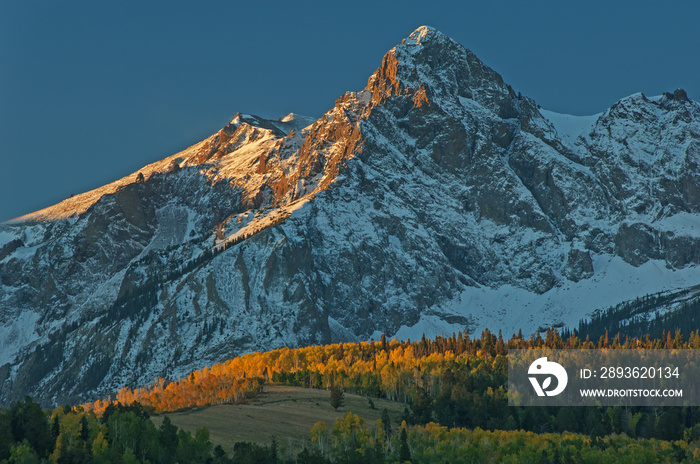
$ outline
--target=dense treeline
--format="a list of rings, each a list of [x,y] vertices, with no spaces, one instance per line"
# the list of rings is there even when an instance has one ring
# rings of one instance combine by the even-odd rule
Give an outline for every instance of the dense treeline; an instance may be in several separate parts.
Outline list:
[[[306,462],[360,463],[377,464],[386,462],[443,463],[449,462],[565,464],[572,463],[660,463],[697,462],[700,458],[700,443],[690,443],[682,441],[638,440],[622,435],[612,435],[602,438],[592,438],[586,435],[567,433],[556,434],[550,433],[537,434],[521,430],[515,431],[485,431],[481,429],[450,428],[433,423],[409,427],[404,423],[395,430],[380,420],[370,428],[360,417],[348,412],[343,418],[338,419],[330,431],[324,423],[316,424],[312,430],[312,440],[317,447],[305,454],[315,460]]]
[[[479,338],[471,339],[467,333],[416,342],[387,341],[319,346],[296,349],[284,349],[246,355],[195,372],[186,378],[170,383],[160,379],[151,387],[133,390],[125,388],[119,391],[115,400],[123,404],[138,402],[158,413],[198,406],[237,402],[255,396],[266,382],[314,388],[337,388],[371,397],[381,397],[406,403],[405,419],[410,424],[425,424],[433,420],[445,426],[504,430],[522,430],[540,433],[569,431],[597,437],[622,433],[635,438],[654,438],[668,440],[694,440],[700,436],[700,411],[696,408],[659,408],[619,407],[597,408],[590,407],[542,408],[509,407],[507,403],[507,349],[550,348],[589,349],[596,348],[700,348],[700,336],[696,330],[686,340],[680,331],[664,333],[662,338],[624,339],[603,335],[595,343],[589,339],[582,340],[574,335],[564,339],[554,330],[548,330],[543,338],[538,335],[525,339],[520,333],[507,340],[485,330]],[[100,416],[112,401],[108,399],[84,406]]]
[[[614,334],[619,333],[623,336],[636,337],[641,337],[647,334],[653,338],[659,338],[663,336],[664,331],[680,329],[689,332],[700,328],[700,297],[688,298],[688,292],[684,290],[676,293],[661,293],[648,295],[631,300],[595,313],[590,319],[580,321],[576,334],[588,334],[591,338],[596,339],[607,332]],[[657,309],[686,299],[672,311],[663,314]]]
[[[605,437],[568,433],[536,433],[520,430],[507,431],[501,430],[485,431],[480,428],[450,428],[433,423],[409,426],[405,421],[396,427],[386,413],[372,425],[349,411],[331,426],[319,421],[310,431],[310,442],[295,452],[279,447],[275,439],[268,445],[243,442],[236,443],[230,458],[220,446],[213,447],[206,428],[197,429],[194,435],[178,429],[166,416],[158,429],[150,420],[147,413],[138,403],[128,406],[111,404],[100,418],[79,408],[60,407],[46,413],[28,397],[24,402],[15,403],[10,411],[0,411],[0,463],[174,463],[329,464],[334,463],[353,464],[474,462],[493,463],[584,463],[697,462],[700,458],[700,443],[696,440],[679,440],[635,439],[623,434],[611,434]]]
[[[37,463],[41,462],[81,464],[120,463],[150,463],[155,464],[192,463],[231,463],[221,446],[213,447],[206,428],[197,429],[194,435],[179,429],[166,416],[159,429],[155,427],[147,412],[137,403],[128,406],[113,404],[108,407],[100,419],[92,412],[86,412],[80,407],[72,408],[62,407],[46,412],[28,397],[24,401],[15,403],[10,410],[0,410],[0,463]]]
[[[675,333],[663,332],[661,338],[621,338],[619,334],[612,338],[606,332],[596,341],[578,338],[575,334],[563,339],[553,328],[547,331],[544,338],[537,334],[525,339],[520,332],[508,340],[485,329],[480,338],[470,338],[468,334],[459,333],[455,335],[416,342],[387,341],[383,336],[381,341],[316,346],[294,349],[284,348],[263,353],[252,353],[196,371],[187,377],[174,382],[159,378],[153,385],[138,389],[122,388],[113,400],[128,404],[137,401],[159,413],[174,411],[191,407],[235,402],[255,396],[265,382],[271,382],[325,389],[338,385],[347,390],[374,397],[382,397],[407,403],[412,402],[416,389],[425,391],[431,397],[435,398],[454,375],[460,374],[470,391],[481,392],[490,386],[494,389],[505,388],[508,349],[554,348],[569,349],[618,348],[630,349],[643,348],[700,348],[700,336],[698,331],[692,332],[686,341],[679,329]],[[86,409],[94,410],[99,417],[112,398],[85,405]]]
[[[165,420],[158,430],[148,418],[150,412],[162,413],[191,407],[243,401],[258,394],[266,382],[360,393],[372,397],[383,397],[405,403],[404,423],[393,429],[387,418],[370,426],[357,416],[347,415],[330,430],[318,423],[311,432],[314,445],[285,456],[288,462],[318,463],[339,462],[432,462],[438,458],[433,450],[440,450],[439,459],[493,462],[597,462],[622,455],[632,462],[651,456],[660,461],[676,462],[700,458],[700,409],[695,407],[646,408],[598,407],[509,407],[507,403],[507,349],[554,348],[587,349],[700,348],[700,334],[696,330],[686,339],[679,330],[656,339],[602,335],[595,341],[572,335],[563,339],[554,329],[525,338],[520,333],[507,340],[486,330],[476,339],[466,333],[415,342],[386,341],[340,344],[248,354],[201,370],[173,383],[160,379],[147,389],[120,389],[114,401],[108,399],[71,409],[61,408],[45,413],[29,399],[0,414],[0,462],[35,462],[45,458],[53,462],[230,462],[281,462],[276,445],[237,443],[231,459],[219,448],[213,449],[204,428],[191,436]]]

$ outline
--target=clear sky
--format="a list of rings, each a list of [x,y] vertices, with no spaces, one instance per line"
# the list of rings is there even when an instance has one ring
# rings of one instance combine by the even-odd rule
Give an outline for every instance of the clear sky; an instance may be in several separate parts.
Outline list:
[[[98,187],[176,152],[219,130],[239,111],[276,119],[290,112],[320,117],[344,91],[362,89],[384,53],[421,24],[432,25],[463,44],[519,91],[551,110],[573,114],[592,114],[602,111],[621,98],[639,91],[651,96],[682,87],[693,100],[700,100],[700,1],[505,1],[355,1],[351,2],[255,1],[44,1],[0,1],[0,221],[55,204],[68,196]]]

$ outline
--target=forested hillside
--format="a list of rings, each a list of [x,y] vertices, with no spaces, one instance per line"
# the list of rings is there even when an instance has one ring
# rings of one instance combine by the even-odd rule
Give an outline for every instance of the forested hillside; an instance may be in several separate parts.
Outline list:
[[[577,333],[582,334],[588,334],[592,337],[598,338],[606,333],[620,333],[624,336],[639,337],[649,334],[653,338],[663,337],[665,332],[671,328],[682,328],[686,331],[697,329],[700,325],[700,299],[693,288],[693,292],[683,290],[675,292],[646,295],[593,313],[590,318],[580,321]],[[658,308],[673,308],[673,310],[661,312]]]
[[[696,407],[643,408],[639,407],[510,407],[507,403],[507,349],[552,348],[589,349],[700,348],[700,333],[664,333],[662,337],[626,338],[602,336],[597,340],[581,339],[573,335],[564,339],[553,329],[546,332],[545,337],[513,335],[510,339],[485,331],[476,339],[464,333],[415,342],[385,341],[283,349],[246,355],[200,370],[173,383],[160,379],[150,386],[136,389],[122,388],[115,397],[72,408],[62,407],[46,412],[29,399],[0,414],[0,459],[15,459],[20,454],[62,462],[177,462],[304,462],[439,462],[470,459],[476,462],[597,462],[613,459],[617,462],[692,462],[700,457],[700,409]],[[333,424],[317,423],[309,432],[309,440],[296,443],[236,443],[232,456],[213,446],[204,428],[193,435],[180,431],[165,419],[157,429],[147,416],[212,405],[253,401],[265,384],[281,384],[358,393],[371,398],[386,398],[406,404],[400,424],[386,417],[370,424],[350,411]]]

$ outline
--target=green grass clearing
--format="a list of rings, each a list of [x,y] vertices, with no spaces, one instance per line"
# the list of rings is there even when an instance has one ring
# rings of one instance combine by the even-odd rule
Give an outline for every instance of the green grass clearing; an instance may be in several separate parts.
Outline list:
[[[329,401],[330,391],[287,386],[266,385],[262,394],[248,403],[232,405],[221,405],[175,413],[167,414],[175,425],[193,433],[198,427],[208,427],[212,443],[221,445],[230,455],[236,442],[246,441],[269,445],[273,434],[280,446],[288,449],[290,445],[297,447],[304,441],[309,442],[311,427],[317,422],[324,421],[331,427],[336,419],[348,412],[352,412],[364,418],[370,427],[381,417],[384,407],[388,410],[393,428],[399,424],[406,405],[388,400],[372,398],[376,409],[371,409],[367,397],[346,393],[344,405],[335,412]],[[153,416],[156,426],[160,426],[165,415]]]

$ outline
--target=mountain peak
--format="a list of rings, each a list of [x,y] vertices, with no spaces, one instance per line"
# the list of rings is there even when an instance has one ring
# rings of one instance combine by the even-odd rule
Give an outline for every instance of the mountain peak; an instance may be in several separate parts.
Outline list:
[[[700,106],[680,90],[650,99],[638,93],[621,101],[600,117],[580,118],[538,110],[533,101],[517,94],[469,50],[432,27],[422,26],[388,52],[363,91],[346,93],[318,120],[293,114],[274,120],[239,112],[228,125],[201,142],[112,183],[0,227],[0,406],[31,395],[48,405],[82,402],[106,395],[124,385],[144,384],[155,377],[175,377],[245,352],[334,341],[365,340],[382,333],[404,339],[462,330],[502,329],[506,333],[577,322],[592,310],[620,304],[645,294],[672,291],[690,305],[699,301],[700,243]],[[666,315],[674,309],[665,297],[658,303]],[[615,289],[601,289],[612,278]]]
[[[399,44],[386,53],[379,68],[368,80],[367,90],[371,91],[375,104],[393,96],[408,96],[418,101],[433,102],[445,109],[454,105],[460,106],[459,97],[473,101],[503,118],[514,118],[517,114],[514,91],[503,81],[500,75],[480,61],[471,51],[435,28],[428,26],[420,26]]]
[[[450,40],[449,37],[431,26],[424,25],[419,27],[410,34],[408,38],[404,39],[404,43],[411,45],[423,45],[432,41],[439,41]]]

